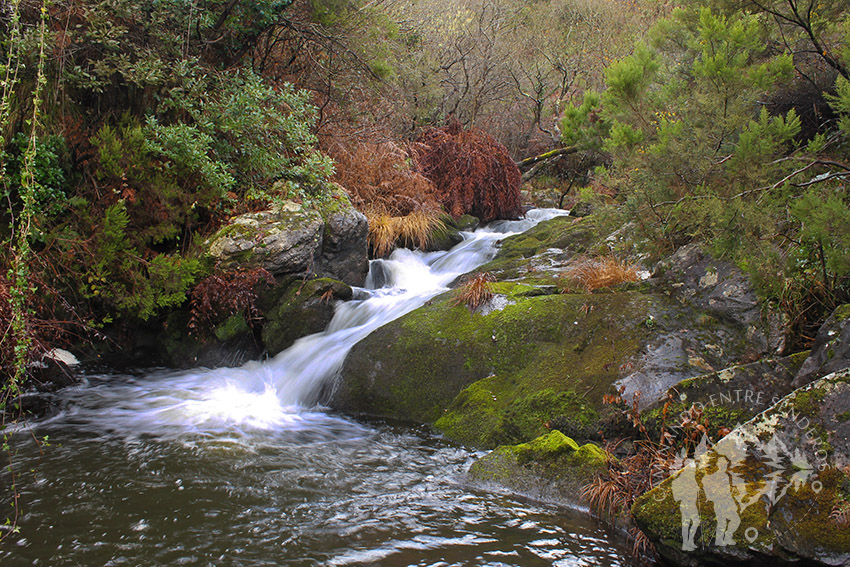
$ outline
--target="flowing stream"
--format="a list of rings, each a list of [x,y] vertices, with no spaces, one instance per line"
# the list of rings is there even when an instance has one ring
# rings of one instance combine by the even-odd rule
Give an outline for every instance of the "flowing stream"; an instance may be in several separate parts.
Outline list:
[[[0,565],[117,565],[329,565],[442,566],[631,565],[624,539],[581,514],[469,487],[463,481],[465,470],[479,453],[459,448],[426,431],[395,424],[357,422],[318,406],[352,346],[378,327],[424,304],[459,276],[493,258],[496,241],[563,212],[531,211],[525,220],[495,223],[470,235],[449,252],[425,253],[396,250],[389,259],[373,261],[365,287],[356,291],[354,300],[339,304],[328,330],[302,339],[272,359],[231,368],[88,376],[84,384],[61,392],[62,410],[52,418],[29,424],[14,436],[15,460],[22,505],[21,532],[0,545]],[[49,447],[35,443],[48,435]]]

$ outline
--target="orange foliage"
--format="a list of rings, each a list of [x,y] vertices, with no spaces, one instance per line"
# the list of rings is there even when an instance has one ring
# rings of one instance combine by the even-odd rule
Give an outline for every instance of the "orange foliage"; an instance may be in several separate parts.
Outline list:
[[[344,147],[340,144],[335,144],[328,148],[328,153],[336,162],[336,173],[333,179],[347,190],[355,207],[365,211],[378,211],[397,217],[403,217],[417,210],[439,208],[435,185],[412,168],[411,154],[398,144],[391,142],[383,143],[362,143],[352,146]]]
[[[398,144],[391,142],[377,143],[360,143],[345,148],[342,144],[333,144],[327,151],[336,162],[336,173],[334,179],[347,190],[354,205],[365,213],[369,221],[369,239],[374,257],[386,256],[397,245],[426,249],[435,231],[443,227],[440,217],[442,213],[437,198],[435,186],[421,174],[413,170],[410,153]]]

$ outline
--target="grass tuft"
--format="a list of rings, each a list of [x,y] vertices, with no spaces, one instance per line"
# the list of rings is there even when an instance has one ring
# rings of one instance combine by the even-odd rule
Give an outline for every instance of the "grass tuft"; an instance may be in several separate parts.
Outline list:
[[[458,288],[453,299],[454,305],[465,305],[472,311],[483,305],[492,299],[494,295],[493,282],[495,282],[495,277],[489,272],[480,272],[467,279],[467,280],[462,286]]]
[[[634,282],[638,280],[637,272],[635,267],[613,257],[588,258],[584,257],[573,262],[563,275],[566,290],[579,288],[591,293],[595,290],[613,286],[626,282]]]

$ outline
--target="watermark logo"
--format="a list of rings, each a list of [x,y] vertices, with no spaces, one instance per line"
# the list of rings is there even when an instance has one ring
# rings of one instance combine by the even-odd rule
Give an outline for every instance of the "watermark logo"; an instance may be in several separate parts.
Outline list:
[[[736,534],[742,533],[747,542],[752,543],[760,536],[757,526],[740,525],[748,507],[759,505],[769,509],[785,498],[789,489],[799,490],[807,482],[816,494],[823,488],[816,474],[825,467],[826,452],[815,452],[816,463],[812,463],[805,452],[798,448],[788,447],[775,431],[766,441],[754,435],[748,435],[737,429],[709,449],[708,437],[704,436],[691,457],[685,451],[679,454],[677,468],[681,469],[672,481],[671,487],[673,499],[679,503],[682,521],[682,551],[694,551],[697,547],[697,534],[710,502],[716,524],[713,544],[719,547],[736,545]],[[799,438],[812,442],[816,437],[808,419],[791,410],[789,417],[799,429]],[[749,392],[747,399],[761,397]]]

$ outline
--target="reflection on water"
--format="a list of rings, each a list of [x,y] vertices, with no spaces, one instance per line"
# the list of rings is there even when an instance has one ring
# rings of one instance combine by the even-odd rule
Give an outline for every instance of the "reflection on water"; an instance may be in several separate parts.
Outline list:
[[[26,512],[21,522],[22,536],[0,548],[0,563],[5,566],[34,565],[315,565],[446,566],[629,565],[625,541],[578,514],[475,490],[463,485],[463,474],[475,455],[418,431],[382,425],[369,426],[321,412],[307,412],[283,428],[244,435],[236,430],[210,435],[184,434],[172,440],[75,430],[73,423],[38,428],[38,435],[49,434],[52,444],[40,455],[32,439],[20,438],[17,468],[23,472],[20,483]]]

